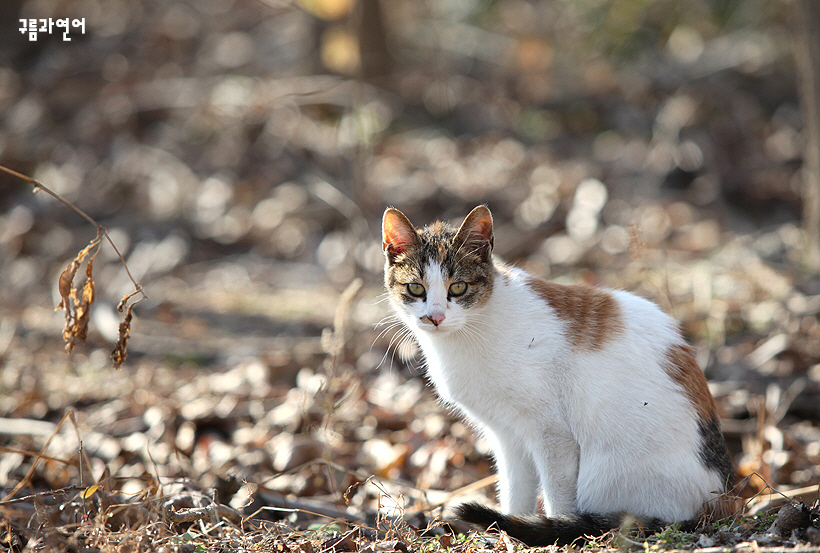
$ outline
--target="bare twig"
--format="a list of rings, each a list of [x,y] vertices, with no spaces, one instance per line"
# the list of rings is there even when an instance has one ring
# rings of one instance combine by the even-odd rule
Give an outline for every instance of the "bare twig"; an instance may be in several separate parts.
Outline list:
[[[118,307],[119,313],[125,311],[126,315],[119,328],[119,337],[111,356],[116,369],[120,368],[127,355],[126,347],[130,333],[133,306],[147,298],[142,285],[134,279],[123,256],[109,235],[106,227],[96,221],[76,206],[35,179],[0,165],[0,170],[33,185],[35,193],[41,190],[61,203],[82,217],[97,229],[97,236],[87,247],[80,251],[74,259],[61,274],[58,285],[61,297],[60,308],[65,309],[66,323],[63,335],[69,353],[73,348],[77,338],[84,343],[87,333],[87,327],[90,314],[89,310],[94,300],[94,282],[92,276],[92,268],[93,260],[99,250],[103,237],[107,241],[121,262],[127,276],[134,286],[134,291],[124,296]],[[80,293],[74,288],[73,279],[81,263],[94,247],[98,248],[86,264],[86,281]],[[128,303],[134,296],[139,294],[140,298],[129,304]]]
[[[818,497],[820,497],[820,485],[814,485],[781,492],[773,489],[773,493],[765,494],[761,493],[752,498],[747,505],[747,514],[751,515],[755,515],[774,507],[790,501],[800,501],[809,504]]]
[[[366,524],[365,516],[358,515],[350,513],[340,507],[332,506],[324,502],[313,500],[309,498],[290,499],[275,492],[264,490],[259,490],[255,495],[268,505],[260,507],[259,511],[263,510],[293,513],[300,513],[327,518],[335,521],[344,523],[351,522],[361,525]],[[253,514],[248,518],[253,518]]]
[[[5,496],[0,502],[2,503],[11,499],[21,489],[28,484],[39,463],[45,456],[45,452],[49,446],[52,440],[57,434],[62,426],[71,416],[73,421],[73,411],[69,409],[57,425],[54,431],[48,439],[46,443],[38,454],[31,467],[24,478],[16,485],[14,489]]]
[[[35,457],[39,456],[41,459],[67,465],[73,464],[73,461],[67,460],[45,455],[43,455],[43,452],[36,452],[14,448],[0,446],[0,452],[9,453],[13,453],[22,455],[26,456]]]
[[[38,181],[32,178],[0,165],[0,170],[6,173],[26,181],[33,185],[35,192],[41,190],[54,198],[75,212],[97,228],[110,244],[112,248],[119,258],[129,279],[134,285],[138,293],[142,293],[144,297],[146,297],[142,291],[142,285],[133,278],[122,255],[108,234],[105,226],[97,222],[87,214],[72,203],[48,188]]]
[[[180,523],[197,521],[202,520],[211,520],[215,518],[223,518],[235,524],[240,524],[242,521],[242,516],[238,511],[222,504],[214,503],[205,507],[183,509],[176,511],[169,506],[164,509],[164,514],[171,523]]]
[[[65,487],[36,493],[22,497],[0,501],[0,505],[5,505],[28,502],[41,497],[47,497],[45,496],[53,497],[59,494],[76,491],[81,491],[84,489],[82,486],[73,485]],[[64,462],[58,459],[43,457],[44,458]]]

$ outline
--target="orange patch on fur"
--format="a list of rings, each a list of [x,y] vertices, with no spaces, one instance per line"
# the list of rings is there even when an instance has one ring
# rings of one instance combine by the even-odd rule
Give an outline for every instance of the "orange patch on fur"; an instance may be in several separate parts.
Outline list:
[[[673,380],[682,388],[685,395],[695,408],[700,420],[707,421],[717,413],[716,405],[708,387],[706,379],[696,361],[693,348],[687,344],[672,345],[667,351],[664,368]]]
[[[594,351],[600,349],[611,339],[623,330],[623,324],[618,303],[610,294],[602,290],[583,285],[571,286],[562,285],[535,278],[529,278],[528,285],[555,310],[557,315],[567,323],[567,337],[574,349]]]

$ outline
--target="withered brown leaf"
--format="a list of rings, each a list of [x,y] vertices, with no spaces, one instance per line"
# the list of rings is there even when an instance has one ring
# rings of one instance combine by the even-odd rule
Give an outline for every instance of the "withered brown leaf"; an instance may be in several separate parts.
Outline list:
[[[65,325],[62,333],[67,352],[72,351],[78,338],[81,342],[86,342],[90,312],[90,308],[95,299],[93,273],[93,261],[99,251],[101,244],[101,232],[98,228],[97,236],[85,247],[81,250],[62,272],[58,280],[58,287],[61,298],[56,310],[64,309],[65,315]],[[86,268],[86,280],[80,293],[74,286],[74,278],[79,267],[95,246],[96,250],[88,261]]]
[[[75,302],[76,328],[76,336],[82,342],[86,342],[88,331],[88,326],[90,318],[90,308],[94,302],[95,298],[95,284],[92,273],[93,257],[88,261],[86,268],[86,280],[83,286],[81,296],[78,302]]]
[[[119,324],[118,338],[111,356],[115,369],[120,369],[127,356],[127,345],[130,335],[130,329],[132,317],[132,310],[134,303],[125,307],[128,295],[119,304],[118,309],[121,313],[126,308],[126,314],[122,323]]]
[[[97,236],[91,243],[78,253],[61,274],[58,280],[58,288],[61,298],[56,310],[64,309],[66,322],[63,332],[63,336],[68,352],[71,352],[77,339],[84,342],[87,337],[90,309],[95,299],[95,285],[92,275],[93,261],[100,249],[103,237],[106,239],[121,262],[128,277],[135,286],[134,292],[125,296],[117,308],[122,313],[127,303],[134,295],[141,294],[140,299],[128,306],[125,320],[120,325],[118,342],[112,356],[116,368],[119,368],[127,355],[126,346],[130,332],[131,310],[134,305],[147,298],[141,284],[135,281],[124,258],[109,235],[106,228],[76,206],[38,181],[32,178],[0,165],[0,171],[14,176],[31,184],[35,193],[42,191],[55,199],[82,217],[97,229]],[[82,262],[94,247],[97,248],[87,265],[86,272],[86,280],[80,294],[73,284],[74,277]]]
[[[69,313],[68,309],[69,303],[69,299],[73,285],[73,279],[77,270],[79,267],[79,262],[75,259],[73,259],[60,275],[58,282],[58,288],[61,298],[61,300],[56,309],[57,310],[66,308],[66,316],[68,317]]]

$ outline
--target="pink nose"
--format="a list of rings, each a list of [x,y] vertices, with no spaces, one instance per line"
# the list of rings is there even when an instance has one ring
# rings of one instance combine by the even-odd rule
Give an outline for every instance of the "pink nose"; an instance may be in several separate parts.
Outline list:
[[[440,325],[443,320],[445,319],[445,315],[443,314],[434,314],[429,316],[429,318],[434,325],[436,326]]]

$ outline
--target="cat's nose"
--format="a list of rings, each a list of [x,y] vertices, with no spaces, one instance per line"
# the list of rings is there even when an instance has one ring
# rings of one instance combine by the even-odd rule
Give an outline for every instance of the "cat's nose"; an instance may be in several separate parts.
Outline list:
[[[442,313],[435,313],[428,316],[431,321],[435,326],[439,326],[444,319],[445,319],[445,315]]]

